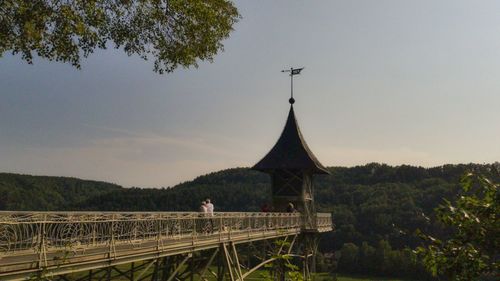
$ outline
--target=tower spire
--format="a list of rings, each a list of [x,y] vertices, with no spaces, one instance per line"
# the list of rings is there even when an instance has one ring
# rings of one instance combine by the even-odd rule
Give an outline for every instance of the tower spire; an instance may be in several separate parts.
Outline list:
[[[290,104],[293,105],[295,101],[294,97],[293,96],[293,76],[296,75],[300,74],[300,73],[304,68],[305,67],[299,68],[294,68],[292,67],[288,70],[289,69],[280,71],[290,73],[289,75],[291,79],[291,95],[289,101]]]

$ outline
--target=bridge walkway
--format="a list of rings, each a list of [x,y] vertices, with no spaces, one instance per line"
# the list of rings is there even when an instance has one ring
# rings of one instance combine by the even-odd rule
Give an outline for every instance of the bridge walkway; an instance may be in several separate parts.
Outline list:
[[[216,248],[225,243],[239,244],[300,234],[304,230],[302,218],[299,213],[216,213],[211,217],[197,213],[167,212],[133,212],[127,213],[101,212],[37,212],[0,212],[0,280],[25,280],[41,274],[45,276],[55,276],[164,257]],[[307,231],[323,232],[332,230],[331,214],[318,214],[315,227]]]

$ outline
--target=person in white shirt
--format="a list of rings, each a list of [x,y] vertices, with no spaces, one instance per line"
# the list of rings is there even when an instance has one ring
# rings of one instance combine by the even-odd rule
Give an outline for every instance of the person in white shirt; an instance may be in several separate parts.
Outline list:
[[[206,203],[205,207],[206,205],[207,213],[210,215],[208,216],[213,216],[214,212],[214,205],[212,204],[210,199],[208,197],[205,201]]]
[[[206,198],[205,203],[206,201],[207,215],[210,217],[213,217],[214,215],[214,206],[209,198]],[[212,218],[209,219],[209,224],[210,228],[209,231],[212,232],[213,232],[214,225],[213,220]]]

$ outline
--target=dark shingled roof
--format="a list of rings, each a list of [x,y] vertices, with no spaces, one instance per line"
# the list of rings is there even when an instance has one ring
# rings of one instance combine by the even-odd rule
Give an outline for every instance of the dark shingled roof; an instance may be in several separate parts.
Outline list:
[[[308,170],[318,174],[329,174],[325,167],[319,162],[308,147],[301,133],[297,123],[292,105],[290,109],[286,124],[282,133],[276,144],[274,146],[265,157],[256,164],[252,169],[267,172],[278,169],[287,169]]]

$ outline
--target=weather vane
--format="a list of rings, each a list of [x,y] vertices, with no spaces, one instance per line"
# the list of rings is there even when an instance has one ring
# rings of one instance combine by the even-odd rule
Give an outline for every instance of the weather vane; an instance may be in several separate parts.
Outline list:
[[[291,97],[289,100],[290,104],[294,105],[295,100],[293,97],[293,76],[296,75],[300,74],[300,73],[304,68],[305,67],[299,68],[293,68],[293,67],[288,70],[283,70],[280,72],[286,72],[290,73],[289,75],[291,78]]]

